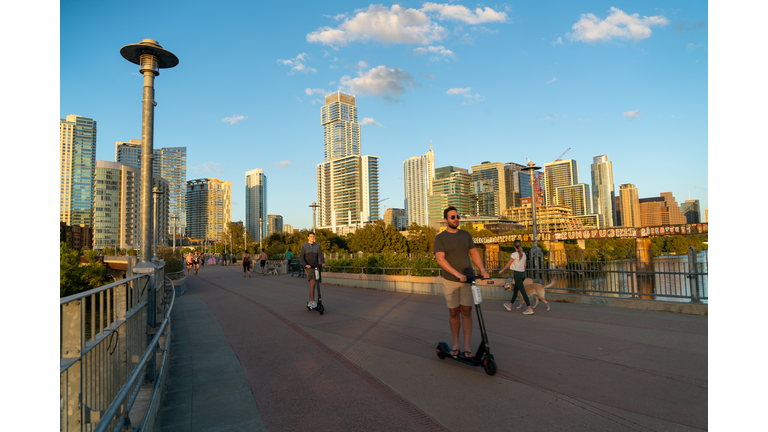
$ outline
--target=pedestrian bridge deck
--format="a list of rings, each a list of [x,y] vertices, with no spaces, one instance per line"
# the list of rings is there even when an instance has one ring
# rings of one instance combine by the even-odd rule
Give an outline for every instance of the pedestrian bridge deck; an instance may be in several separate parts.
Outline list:
[[[325,315],[307,311],[308,281],[284,276],[243,278],[240,267],[206,266],[187,279],[188,292],[177,299],[172,314],[172,352],[170,373],[156,426],[160,431],[237,430],[299,431],[304,430],[404,430],[501,431],[519,427],[523,430],[617,431],[626,430],[707,430],[708,402],[707,317],[589,305],[551,302],[551,312],[541,303],[532,316],[506,312],[499,301],[485,301],[482,305],[491,348],[499,368],[496,375],[435,356],[436,342],[451,340],[445,301],[442,297],[326,285],[322,286]],[[475,319],[471,345],[476,349],[481,339]]]

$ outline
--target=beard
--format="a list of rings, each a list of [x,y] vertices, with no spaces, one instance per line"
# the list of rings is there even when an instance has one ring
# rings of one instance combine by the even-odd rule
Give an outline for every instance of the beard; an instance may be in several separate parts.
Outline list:
[[[452,229],[457,229],[459,225],[459,220],[457,219],[452,219],[454,220],[448,219],[447,222],[448,227],[449,227]]]

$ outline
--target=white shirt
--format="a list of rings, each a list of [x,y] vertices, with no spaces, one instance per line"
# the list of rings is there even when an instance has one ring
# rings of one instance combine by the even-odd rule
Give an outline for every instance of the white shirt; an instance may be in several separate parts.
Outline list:
[[[518,252],[515,252],[511,255],[514,260],[509,268],[514,271],[523,272],[525,271],[526,263],[526,256],[524,252],[520,258]]]

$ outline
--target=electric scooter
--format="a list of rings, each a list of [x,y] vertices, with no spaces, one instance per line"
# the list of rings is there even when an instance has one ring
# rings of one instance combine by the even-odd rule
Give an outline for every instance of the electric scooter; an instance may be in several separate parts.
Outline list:
[[[441,359],[449,358],[471,366],[482,366],[485,371],[488,375],[494,375],[497,370],[497,366],[492,354],[490,353],[488,340],[480,305],[482,299],[480,295],[479,289],[476,284],[476,279],[482,279],[478,276],[467,277],[467,282],[471,283],[471,287],[482,338],[480,345],[474,357],[468,358],[464,356],[462,352],[455,356],[451,355],[449,346],[445,342],[441,342],[437,345],[436,350],[437,356]],[[492,279],[487,282],[492,285]]]
[[[317,306],[313,308],[307,304],[307,309],[311,311],[312,310],[317,310],[322,316],[324,312],[324,305],[323,307],[320,291],[320,272],[318,267],[315,267],[311,270],[315,272],[315,276],[316,286],[315,286],[317,293]]]

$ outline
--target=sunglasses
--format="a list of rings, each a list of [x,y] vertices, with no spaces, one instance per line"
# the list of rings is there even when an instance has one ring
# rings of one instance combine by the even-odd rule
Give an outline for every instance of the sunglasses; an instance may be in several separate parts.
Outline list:
[[[460,218],[461,217],[457,215],[453,215],[448,218],[448,219],[453,220],[459,220]]]

